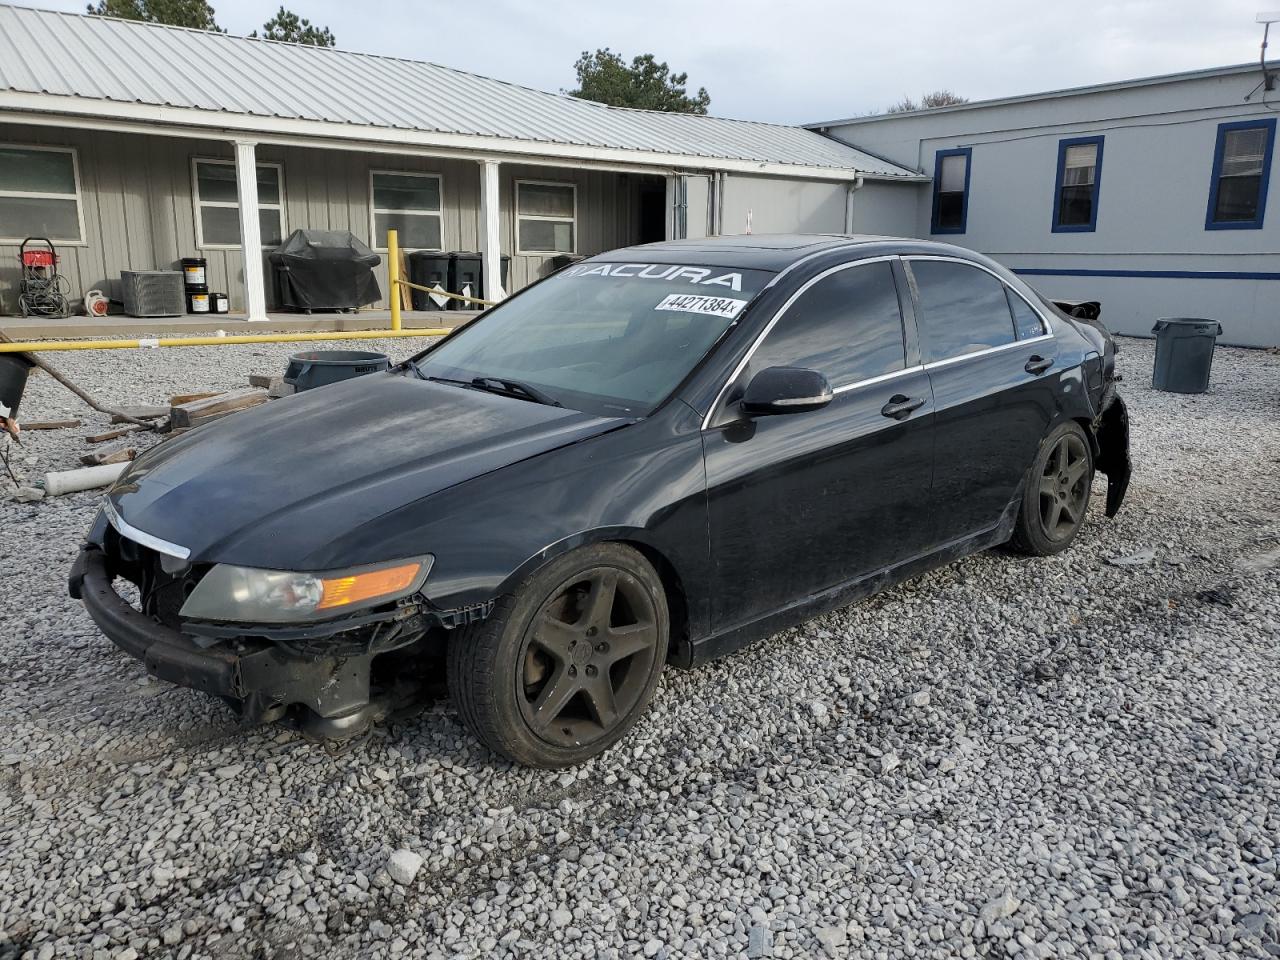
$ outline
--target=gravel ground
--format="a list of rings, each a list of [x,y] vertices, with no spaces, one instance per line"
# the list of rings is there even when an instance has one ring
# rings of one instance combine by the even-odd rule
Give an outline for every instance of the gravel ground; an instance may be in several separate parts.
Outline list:
[[[0,956],[183,957],[1104,957],[1280,957],[1280,660],[1280,356],[1220,349],[1209,395],[1188,398],[1150,391],[1151,343],[1125,340],[1121,359],[1133,420],[1136,474],[1124,512],[1112,523],[1101,517],[1101,479],[1083,536],[1063,557],[1030,561],[995,552],[966,560],[691,673],[668,672],[649,716],[621,747],[567,774],[520,770],[497,760],[465,734],[447,703],[376,733],[363,748],[336,757],[280,728],[240,729],[220,702],[156,682],[103,639],[64,588],[65,573],[95,509],[95,494],[0,506],[0,676],[0,852]],[[240,386],[249,372],[281,369],[290,345],[58,355],[51,357],[107,401],[158,402],[171,393]],[[30,474],[72,465],[103,420],[41,376],[23,404],[27,418],[86,417],[83,429],[29,435],[15,466]],[[1125,566],[1107,562],[1148,549],[1155,558]]]

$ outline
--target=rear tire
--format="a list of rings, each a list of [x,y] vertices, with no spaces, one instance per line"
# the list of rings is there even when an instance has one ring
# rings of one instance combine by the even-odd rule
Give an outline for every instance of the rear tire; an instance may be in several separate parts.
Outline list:
[[[621,544],[605,543],[579,548],[535,572],[510,595],[500,599],[488,619],[459,631],[449,639],[447,674],[450,694],[464,723],[489,749],[523,765],[546,768],[576,765],[607,750],[631,728],[648,706],[665,662],[669,636],[669,612],[661,579],[638,551]]]
[[[1016,552],[1033,556],[1050,556],[1065,550],[1075,538],[1084,521],[1089,503],[1094,472],[1092,449],[1087,436],[1078,423],[1069,421],[1054,429],[1043,441],[1027,477],[1021,505],[1010,545]]]

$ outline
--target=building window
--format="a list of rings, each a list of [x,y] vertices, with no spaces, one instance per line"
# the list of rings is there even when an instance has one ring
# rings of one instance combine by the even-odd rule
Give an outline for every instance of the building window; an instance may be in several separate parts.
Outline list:
[[[193,163],[194,194],[196,210],[197,245],[202,248],[232,248],[241,246],[236,168],[234,161],[195,159]],[[259,163],[256,167],[261,245],[273,248],[282,242],[284,233],[283,210],[282,171],[279,164]]]
[[[1269,175],[1276,131],[1276,119],[1266,119],[1219,124],[1218,129],[1205,229],[1261,229],[1263,225]]]
[[[576,185],[568,183],[533,181],[516,181],[517,253],[523,255],[550,255],[576,252]]]
[[[442,178],[434,174],[385,171],[371,171],[370,178],[373,242],[374,249],[385,250],[388,230],[397,229],[399,246],[409,250],[442,250]]]
[[[967,221],[967,205],[970,177],[971,151],[969,147],[937,151],[935,158],[932,224],[931,232],[935,234],[959,234],[965,232]]]
[[[1104,137],[1093,137],[1066,139],[1059,142],[1057,174],[1055,189],[1055,214],[1052,228],[1054,232],[1089,232],[1095,230],[1097,214]]]
[[[61,243],[82,243],[84,236],[81,208],[77,156],[73,149],[0,144],[0,232],[3,242],[19,243],[28,237],[43,237]]]

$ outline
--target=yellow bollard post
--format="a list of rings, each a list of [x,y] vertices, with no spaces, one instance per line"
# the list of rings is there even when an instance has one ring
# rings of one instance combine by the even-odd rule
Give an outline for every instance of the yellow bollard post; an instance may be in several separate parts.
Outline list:
[[[393,331],[401,331],[401,304],[400,269],[398,239],[398,233],[396,229],[389,229],[387,238],[390,309],[390,324]]]

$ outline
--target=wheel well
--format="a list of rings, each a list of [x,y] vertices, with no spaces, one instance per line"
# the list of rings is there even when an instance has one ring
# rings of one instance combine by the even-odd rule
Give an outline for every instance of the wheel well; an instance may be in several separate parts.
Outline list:
[[[1073,419],[1082,429],[1086,437],[1090,447],[1091,458],[1096,462],[1100,454],[1100,447],[1093,426],[1093,422],[1087,418],[1081,417],[1074,417]]]
[[[668,661],[677,664],[688,662],[689,646],[689,614],[687,598],[680,578],[674,567],[661,552],[647,544],[631,540],[619,540],[618,542],[637,550],[651,563],[658,574],[663,586],[667,601],[670,619],[670,641],[668,651]]]

